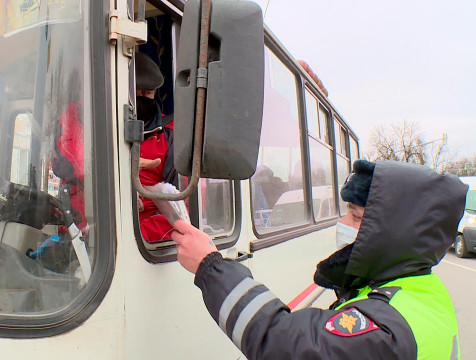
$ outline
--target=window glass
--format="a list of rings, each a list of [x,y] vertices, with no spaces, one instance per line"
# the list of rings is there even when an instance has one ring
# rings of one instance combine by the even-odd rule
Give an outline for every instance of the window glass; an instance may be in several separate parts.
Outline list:
[[[0,46],[2,53],[0,60],[0,189],[0,315],[27,315],[30,320],[36,315],[58,313],[78,297],[84,289],[94,268],[97,245],[95,235],[96,215],[94,211],[92,168],[92,130],[89,41],[88,26],[84,18],[88,11],[79,7],[87,6],[87,2],[67,2],[61,6],[53,2],[41,2],[41,12],[37,1],[8,2],[9,15],[0,29]],[[73,220],[71,226],[67,219]]]
[[[202,230],[211,236],[214,237],[230,235],[233,231],[234,227],[234,202],[233,183],[228,180],[206,179],[200,179],[200,201],[202,210],[201,223]]]
[[[320,138],[319,137],[319,132],[318,109],[318,103],[316,98],[310,93],[308,89],[306,89],[305,94],[307,123],[308,127],[308,134],[316,139]]]
[[[341,153],[341,139],[340,134],[341,128],[339,123],[335,120],[334,121],[334,128],[335,142],[335,146],[336,152]]]
[[[319,118],[320,136],[321,140],[322,140],[328,144],[330,144],[329,131],[329,125],[328,127],[329,121],[329,114],[327,110],[321,105],[319,107]]]
[[[345,158],[339,155],[337,155],[337,166],[338,184],[339,194],[350,172],[350,161]],[[347,213],[347,208],[346,204],[342,199],[339,195],[339,203],[341,216]]]
[[[14,123],[13,146],[11,169],[11,181],[23,185],[28,185],[30,181],[30,166],[32,127],[31,114],[20,113],[15,118]]]
[[[144,140],[140,146],[141,157],[150,160],[160,158],[162,163],[158,166],[149,168],[142,168],[138,176],[143,186],[154,186],[158,183],[165,182],[173,185],[178,188],[182,185],[183,190],[189,184],[182,178],[183,184],[178,184],[179,180],[173,164],[173,151],[170,150],[173,145],[173,120],[174,114],[173,91],[174,81],[173,64],[174,50],[177,46],[176,39],[174,35],[177,29],[168,15],[163,15],[161,11],[151,6],[146,11],[146,18],[148,34],[148,41],[137,48],[135,65],[136,85],[135,91],[137,112],[139,119],[144,120],[144,130],[149,133],[144,135]],[[139,209],[138,217],[142,236],[143,243],[147,249],[153,250],[170,245],[172,226],[160,212],[154,201],[141,197],[142,205]],[[148,78],[153,72],[164,80],[155,92],[144,93],[140,79]],[[161,111],[150,112],[143,96],[151,96],[154,108]],[[155,130],[161,121],[165,125],[161,132]],[[143,66],[147,60],[151,66]]]
[[[334,187],[334,180],[332,162],[332,150],[321,143],[311,138],[309,140],[311,168],[312,193],[314,217],[316,221],[332,216],[336,215]]]
[[[265,233],[296,225],[307,220],[307,212],[304,199],[302,163],[300,147],[300,131],[299,127],[296,79],[290,70],[267,48],[265,54],[266,63],[265,78],[265,88],[263,121],[257,171],[251,180],[252,211],[255,229],[259,233]]]
[[[347,157],[348,157],[347,144],[347,134],[346,130],[342,127],[340,129],[340,143],[341,147],[340,149],[340,153]]]
[[[350,137],[350,144],[351,158],[352,164],[355,160],[359,159],[359,150],[357,141],[354,138]]]

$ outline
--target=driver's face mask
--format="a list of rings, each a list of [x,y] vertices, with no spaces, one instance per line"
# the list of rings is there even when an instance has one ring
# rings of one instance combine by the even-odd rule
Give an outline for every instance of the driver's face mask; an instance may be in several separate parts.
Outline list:
[[[136,96],[137,112],[137,116],[138,120],[144,121],[144,126],[146,129],[149,124],[157,114],[157,107],[155,99],[151,99],[147,97],[143,96]]]
[[[336,245],[338,250],[339,250],[350,244],[354,243],[358,234],[359,230],[359,229],[338,222],[336,226]]]

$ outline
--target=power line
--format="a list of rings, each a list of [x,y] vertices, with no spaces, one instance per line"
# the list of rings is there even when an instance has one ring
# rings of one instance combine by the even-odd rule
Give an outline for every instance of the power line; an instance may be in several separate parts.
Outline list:
[[[270,3],[271,0],[268,0],[266,6],[264,14],[264,18],[265,18],[267,13],[268,7]]]

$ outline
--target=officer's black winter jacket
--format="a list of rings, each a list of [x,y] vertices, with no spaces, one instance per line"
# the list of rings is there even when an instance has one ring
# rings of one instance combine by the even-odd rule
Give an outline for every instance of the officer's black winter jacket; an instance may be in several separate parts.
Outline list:
[[[223,259],[219,253],[212,253],[202,261],[195,277],[195,284],[202,290],[205,303],[211,315],[223,330],[249,359],[416,359],[416,343],[408,323],[382,296],[355,302],[338,310],[325,310],[310,308],[293,313],[263,285],[253,279],[249,269],[234,261]],[[432,266],[438,263],[454,240],[458,223],[462,215],[467,187],[452,175],[441,176],[426,167],[388,161],[377,163],[361,227],[355,243],[335,253],[328,259],[320,263],[315,274],[315,280],[321,285],[334,289],[345,301],[352,297],[355,290],[366,286],[377,287],[395,279],[430,274]],[[350,307],[356,308],[364,320],[375,323],[379,329],[354,336],[338,336],[329,329],[330,319]]]

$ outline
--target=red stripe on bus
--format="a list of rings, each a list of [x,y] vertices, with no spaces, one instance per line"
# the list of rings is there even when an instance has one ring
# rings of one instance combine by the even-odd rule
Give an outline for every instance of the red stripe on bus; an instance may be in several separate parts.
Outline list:
[[[298,304],[300,303],[314,291],[318,286],[318,285],[313,283],[309,286],[296,297],[290,302],[286,305],[291,309],[289,310],[292,310],[297,307]]]

